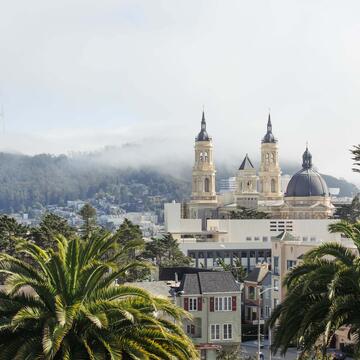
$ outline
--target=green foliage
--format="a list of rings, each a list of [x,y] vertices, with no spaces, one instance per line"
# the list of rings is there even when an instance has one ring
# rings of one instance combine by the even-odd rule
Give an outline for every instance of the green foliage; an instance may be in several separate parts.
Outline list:
[[[0,252],[6,253],[12,255],[16,255],[16,246],[18,238],[29,238],[30,234],[30,229],[26,226],[21,225],[14,219],[5,215],[0,215]]]
[[[354,164],[353,164],[355,167],[353,169],[354,172],[360,172],[360,145],[356,145],[358,146],[353,146],[353,150],[352,148],[351,152],[353,156],[352,160],[354,160]]]
[[[350,205],[343,205],[337,209],[335,213],[335,217],[349,222],[354,223],[359,220],[360,220],[360,200],[359,195],[356,195],[352,201]]]
[[[81,230],[83,237],[86,238],[90,236],[92,232],[93,232],[97,229],[96,222],[96,209],[93,207],[88,203],[87,203],[80,209],[79,214],[84,222],[84,224]]]
[[[326,243],[309,251],[304,257],[303,263],[289,271],[284,281],[284,285],[287,289],[287,297],[273,312],[269,324],[275,328],[275,336],[273,346],[275,353],[279,348],[284,355],[291,343],[301,343],[303,347],[303,354],[312,352],[315,345],[321,343],[321,349],[326,348],[335,331],[344,325],[349,327],[349,334],[353,335],[356,342],[355,351],[359,357],[360,346],[359,342],[360,336],[360,260],[359,256],[360,248],[360,222],[353,224],[345,222],[341,222],[330,225],[330,232],[340,232],[352,240],[356,248],[357,254],[338,243]]]
[[[178,242],[173,238],[171,234],[167,234],[160,238],[154,238],[149,242],[146,243],[145,247],[144,258],[153,260],[156,265],[165,267],[168,266],[187,266],[191,265],[192,260],[188,257],[183,254],[179,248]]]
[[[144,259],[143,254],[145,246],[145,242],[143,239],[141,230],[139,226],[134,224],[129,220],[125,219],[113,236],[118,245],[124,250],[122,251],[123,257],[119,260],[123,263],[129,263],[133,261],[141,261]],[[150,277],[150,273],[149,268],[133,268],[127,272],[125,281],[136,281],[143,280]]]
[[[233,257],[233,263],[231,264],[226,264],[224,260],[225,259],[217,259],[218,264],[221,266],[224,271],[230,271],[238,282],[243,282],[245,278],[247,275],[247,270],[242,266],[241,261],[242,260],[237,257]]]
[[[223,347],[219,350],[217,352],[216,359],[219,360],[239,360],[243,359],[242,354],[240,347],[236,346],[231,346],[233,347],[228,346],[230,347]]]
[[[176,179],[170,176],[148,168],[134,169],[115,168],[91,161],[91,156],[84,156],[80,159],[72,158],[63,155],[55,156],[43,154],[34,156],[0,153],[0,177],[1,181],[0,194],[0,209],[7,212],[27,211],[33,208],[40,208],[45,205],[54,204],[65,205],[68,200],[74,200],[105,199],[120,206],[127,211],[147,211],[151,210],[161,212],[164,201],[180,200],[190,192],[189,182]],[[159,203],[154,202],[153,197],[158,196],[162,199]]]
[[[43,217],[39,225],[31,228],[31,238],[35,243],[43,248],[55,247],[57,243],[55,239],[57,235],[61,235],[67,238],[73,238],[76,234],[76,230],[70,226],[68,224],[67,220],[60,217],[52,213],[46,213]]]
[[[230,218],[233,219],[265,219],[269,218],[269,214],[253,209],[242,207],[241,206],[238,210],[230,212]]]
[[[115,360],[128,359],[187,359],[198,359],[198,355],[191,341],[179,326],[168,318],[180,321],[182,317],[187,316],[186,312],[166,300],[155,297],[145,291],[135,287],[114,285],[114,280],[123,277],[126,272],[133,267],[140,266],[136,262],[124,265],[118,262],[122,254],[115,238],[110,234],[102,235],[96,234],[91,236],[85,241],[75,236],[70,240],[60,235],[56,237],[57,249],[44,249],[31,242],[23,241],[20,251],[27,253],[32,258],[31,265],[6,254],[0,254],[0,273],[6,275],[6,290],[0,291],[0,358],[4,360],[47,359],[111,359]]]

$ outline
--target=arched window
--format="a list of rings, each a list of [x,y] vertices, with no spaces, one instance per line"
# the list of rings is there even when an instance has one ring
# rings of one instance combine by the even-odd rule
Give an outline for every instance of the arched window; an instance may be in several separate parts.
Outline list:
[[[203,159],[204,157],[202,152],[200,152],[199,160],[202,161],[203,161]]]
[[[273,179],[271,179],[271,191],[272,193],[276,192],[276,187],[275,180]]]
[[[204,161],[207,162],[208,162],[208,153],[206,152],[204,152]]]
[[[205,178],[204,185],[204,190],[205,192],[209,192],[210,191],[209,180],[208,178]]]

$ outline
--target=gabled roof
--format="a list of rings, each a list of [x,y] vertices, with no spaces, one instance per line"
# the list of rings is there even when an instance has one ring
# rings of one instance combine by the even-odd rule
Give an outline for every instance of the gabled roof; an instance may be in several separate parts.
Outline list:
[[[210,293],[223,293],[238,292],[240,291],[239,286],[231,272],[218,271],[220,272],[202,272],[195,274],[184,274],[180,286],[179,291],[183,291],[187,295],[194,295]]]
[[[244,159],[239,168],[239,170],[243,170],[254,169],[254,167],[250,159],[249,158],[247,153]]]
[[[268,267],[269,266],[257,266],[259,267],[255,267],[248,275],[245,279],[245,281],[257,283],[262,283],[262,282],[270,271]]]
[[[287,231],[283,231],[278,235],[274,237],[271,238],[275,240],[286,241],[297,241],[298,239],[293,235]]]

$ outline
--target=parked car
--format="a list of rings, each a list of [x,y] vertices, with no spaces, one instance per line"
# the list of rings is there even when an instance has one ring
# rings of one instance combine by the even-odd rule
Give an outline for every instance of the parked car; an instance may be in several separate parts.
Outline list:
[[[345,360],[347,355],[340,350],[339,350],[332,348],[328,348],[326,351],[327,355],[331,355],[334,360]]]

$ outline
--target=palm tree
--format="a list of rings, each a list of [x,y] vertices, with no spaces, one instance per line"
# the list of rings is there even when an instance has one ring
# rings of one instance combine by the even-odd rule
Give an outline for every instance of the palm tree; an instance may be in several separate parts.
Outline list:
[[[326,243],[312,250],[305,254],[303,263],[291,270],[285,278],[284,285],[287,289],[287,295],[285,299],[274,311],[269,322],[270,326],[275,328],[275,338],[273,344],[274,353],[280,350],[284,355],[289,346],[296,344],[301,345],[304,354],[312,350],[316,344],[321,344],[321,349],[325,357],[325,350],[336,330],[343,326],[349,327],[349,334],[352,335],[357,344],[355,349],[359,354],[360,322],[360,223],[352,224],[345,222],[340,222],[330,225],[329,229],[331,233],[340,232],[353,241],[355,247],[354,251],[338,243]]]
[[[135,287],[114,284],[115,279],[123,277],[126,272],[139,264],[135,262],[121,266],[117,260],[122,256],[116,249],[116,240],[111,234],[91,236],[85,241],[76,237],[69,240],[62,236],[57,236],[57,250],[49,249],[44,250],[35,244],[23,241],[20,249],[31,258],[30,264],[5,254],[0,254],[0,273],[6,274],[5,289],[0,294],[0,360],[51,359],[87,359],[91,360],[144,359],[198,359],[197,351],[177,323],[187,313],[166,300],[152,296],[147,292]]]

